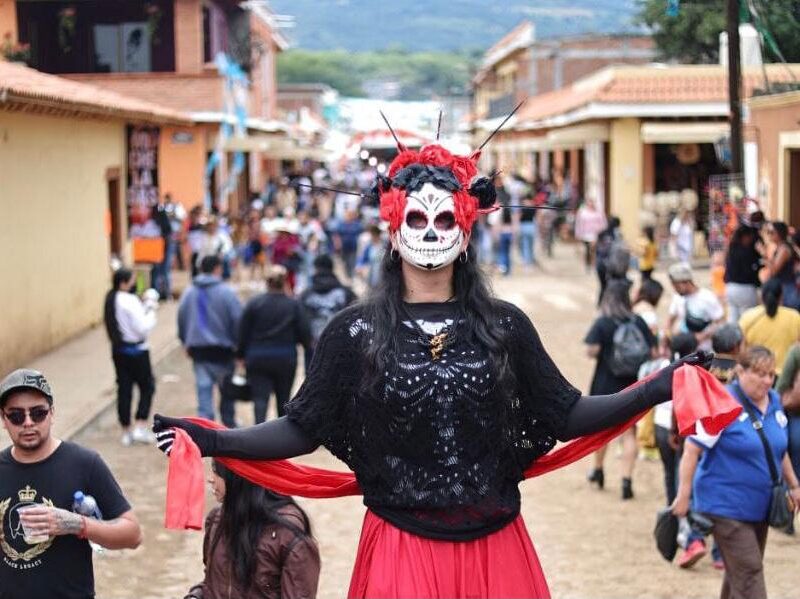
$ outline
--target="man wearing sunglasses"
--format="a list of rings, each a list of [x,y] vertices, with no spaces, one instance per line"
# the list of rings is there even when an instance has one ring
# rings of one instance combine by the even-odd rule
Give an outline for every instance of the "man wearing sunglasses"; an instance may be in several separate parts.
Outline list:
[[[61,441],[51,435],[54,412],[52,391],[45,377],[35,370],[21,369],[13,372],[0,381],[0,416],[13,444],[0,452],[0,599],[27,599],[37,597],[57,599],[89,599],[94,597],[94,584],[91,541],[109,549],[135,548],[140,544],[142,536],[138,521],[112,474],[97,453],[67,441]],[[88,518],[71,511],[75,491],[81,491],[94,497],[103,519]]]

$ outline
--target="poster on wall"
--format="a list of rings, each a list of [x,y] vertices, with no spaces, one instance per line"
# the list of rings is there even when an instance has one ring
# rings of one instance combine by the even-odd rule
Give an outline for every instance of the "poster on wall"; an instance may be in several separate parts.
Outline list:
[[[158,202],[159,195],[158,184],[158,157],[159,127],[150,127],[128,126],[128,159],[127,202],[129,222],[129,234],[133,241],[134,262],[160,262],[163,251],[162,231],[153,219],[153,208]]]
[[[129,218],[129,233],[131,237],[159,237],[161,232],[152,218],[152,209],[158,202],[158,151],[159,129],[155,127],[142,127],[128,126],[128,163],[127,202]]]

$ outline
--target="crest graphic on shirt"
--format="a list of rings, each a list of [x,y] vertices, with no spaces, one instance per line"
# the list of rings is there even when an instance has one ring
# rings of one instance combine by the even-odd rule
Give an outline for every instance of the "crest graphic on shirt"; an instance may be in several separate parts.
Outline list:
[[[788,425],[788,419],[786,415],[782,410],[777,410],[775,416],[776,420],[781,428],[786,428]]]
[[[25,488],[19,490],[15,499],[10,497],[0,502],[0,550],[12,561],[30,562],[45,552],[52,545],[54,538],[50,537],[41,542],[31,543],[26,540],[19,510],[31,506],[39,505],[54,507],[52,500],[40,496],[41,501],[37,501],[38,491],[26,484]],[[13,505],[11,501],[17,501]]]

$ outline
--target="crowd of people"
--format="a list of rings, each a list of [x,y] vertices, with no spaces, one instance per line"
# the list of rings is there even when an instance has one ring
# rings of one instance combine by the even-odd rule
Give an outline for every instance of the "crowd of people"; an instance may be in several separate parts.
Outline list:
[[[595,240],[601,291],[598,316],[584,339],[588,355],[597,360],[590,391],[595,394],[617,392],[699,349],[716,352],[710,370],[744,408],[741,416],[719,434],[707,434],[699,424],[696,434],[681,439],[670,401],[659,405],[639,423],[636,436],[632,428],[623,434],[621,498],[633,499],[632,475],[638,451],[657,450],[664,468],[665,504],[683,520],[680,536],[684,549],[677,562],[681,568],[691,568],[708,553],[705,537],[713,533],[713,567],[725,571],[721,598],[767,598],[762,557],[770,524],[794,536],[793,517],[782,523],[771,522],[772,492],[777,485],[794,510],[800,503],[800,405],[799,395],[800,315],[797,296],[800,279],[800,249],[784,222],[766,223],[758,212],[743,218],[731,238],[720,283],[707,288],[698,284],[688,260],[673,262],[666,272],[673,294],[663,321],[659,319],[657,310],[665,287],[653,275],[652,251],[646,249],[653,240],[652,231],[645,229],[639,252],[640,281],[636,287],[627,273],[634,253],[621,244],[615,251],[604,251],[605,236],[615,243],[619,222],[613,218]],[[588,475],[589,484],[605,487],[604,448],[595,454],[595,465]],[[673,222],[676,235],[689,218],[680,213]]]

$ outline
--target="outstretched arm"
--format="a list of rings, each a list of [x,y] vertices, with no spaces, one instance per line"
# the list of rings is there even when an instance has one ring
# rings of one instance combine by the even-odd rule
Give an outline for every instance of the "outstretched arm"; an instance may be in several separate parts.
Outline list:
[[[622,423],[636,415],[658,404],[672,399],[672,375],[677,368],[685,364],[691,364],[706,367],[711,359],[711,354],[704,352],[696,352],[658,372],[653,378],[633,388],[627,389],[614,394],[598,396],[584,396],[577,401],[569,412],[565,429],[559,440],[563,441],[598,432]]]
[[[157,414],[154,418],[153,430],[157,435],[159,449],[169,454],[175,435],[174,428],[184,429],[199,448],[203,457],[229,457],[254,460],[274,460],[290,458],[313,452],[320,445],[308,436],[301,427],[286,417],[268,421],[258,425],[239,429],[213,430],[180,418],[165,417]]]

